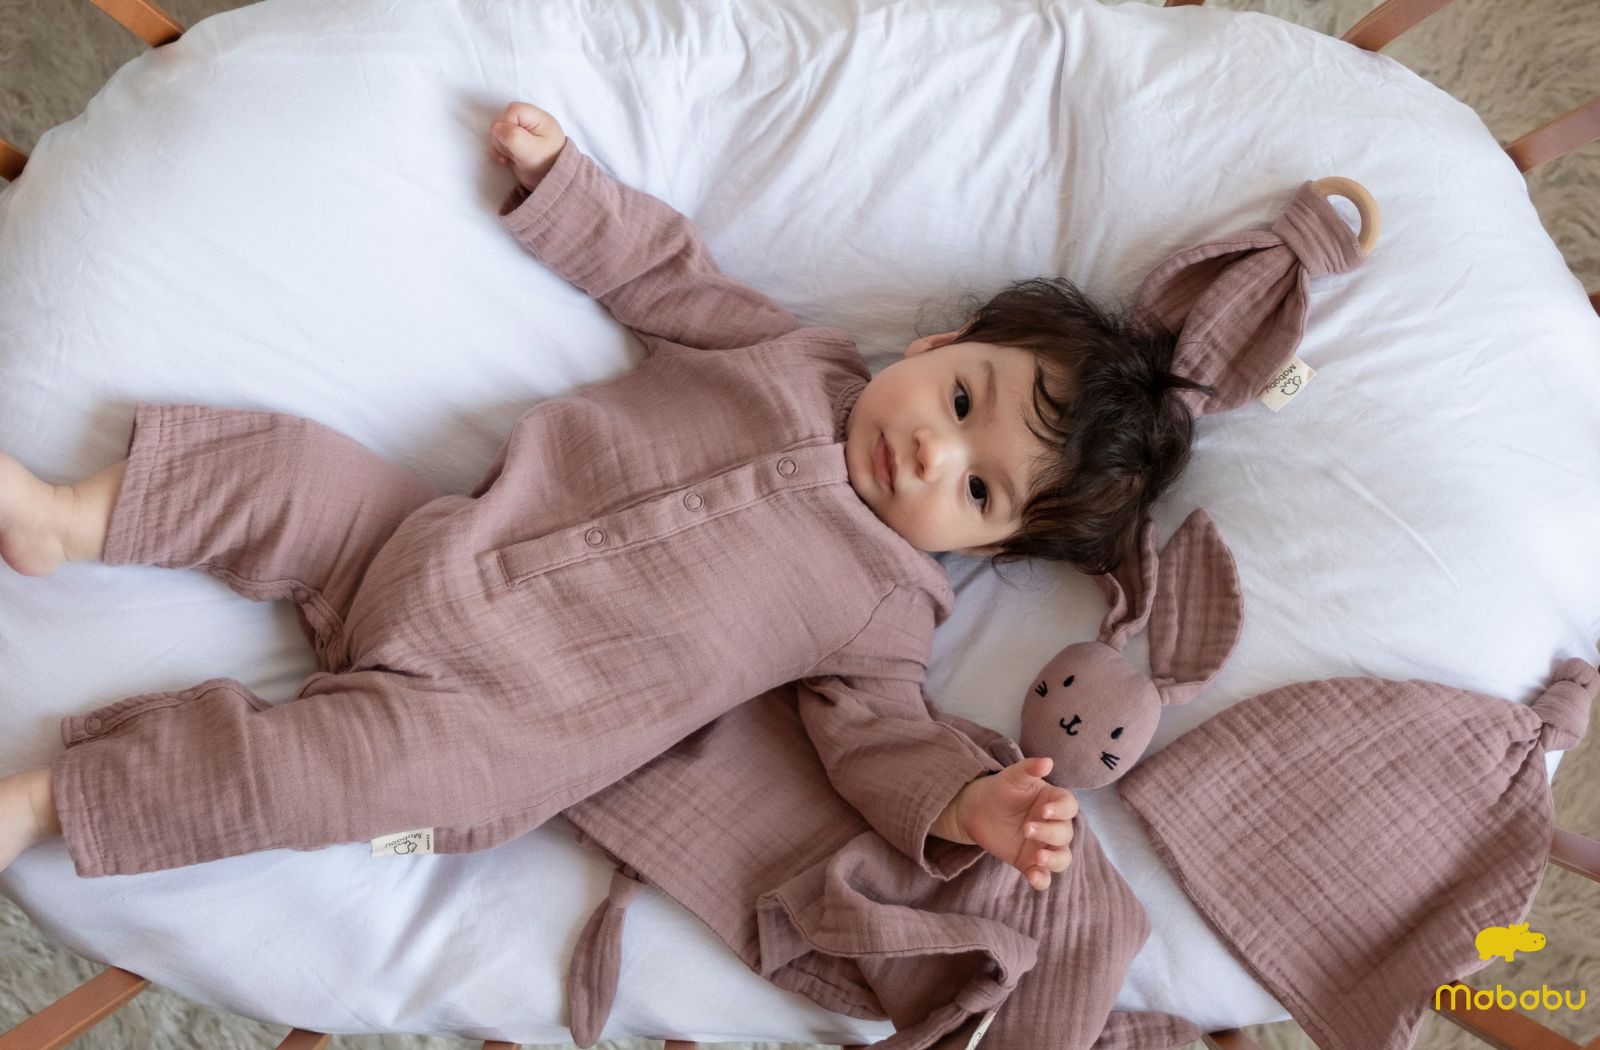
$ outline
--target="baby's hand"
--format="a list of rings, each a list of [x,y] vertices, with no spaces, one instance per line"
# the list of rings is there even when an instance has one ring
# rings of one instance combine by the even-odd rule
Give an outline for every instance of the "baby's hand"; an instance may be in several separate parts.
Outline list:
[[[1075,799],[1067,789],[1054,786],[1041,779],[1053,768],[1051,758],[1027,758],[1012,765],[997,774],[978,778],[966,785],[951,804],[955,826],[970,841],[1022,871],[1034,889],[1043,890],[1049,886],[1052,873],[1064,872],[1071,862],[1072,821],[1079,809]]]
[[[492,124],[489,135],[490,155],[496,162],[513,169],[520,185],[531,192],[553,165],[567,137],[554,117],[536,106],[522,102],[513,102],[507,106],[499,119]]]

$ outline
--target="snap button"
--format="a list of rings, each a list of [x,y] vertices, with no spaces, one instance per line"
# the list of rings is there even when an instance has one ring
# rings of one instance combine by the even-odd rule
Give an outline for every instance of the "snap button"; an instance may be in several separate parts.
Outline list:
[[[306,602],[310,597],[310,593],[306,588],[300,587],[295,587],[292,592],[293,599],[297,602]]]
[[[92,734],[100,732],[104,722],[100,716],[90,716],[85,721],[84,728],[87,732]]]
[[[605,535],[602,529],[597,527],[591,529],[586,532],[585,537],[586,542],[591,546],[600,546],[605,541]]]
[[[691,492],[684,496],[684,505],[690,510],[699,510],[703,504],[703,500],[699,493]]]
[[[795,461],[788,457],[784,457],[777,463],[777,469],[780,474],[786,477],[794,475],[798,469]]]

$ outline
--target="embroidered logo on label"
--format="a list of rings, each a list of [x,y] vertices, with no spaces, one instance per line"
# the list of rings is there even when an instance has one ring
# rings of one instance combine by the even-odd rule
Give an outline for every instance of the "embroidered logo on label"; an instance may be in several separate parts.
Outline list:
[[[966,1050],[974,1050],[985,1035],[996,1015],[997,1008],[991,1008],[985,1015],[974,1032],[965,1049]]]
[[[371,840],[372,850],[371,857],[375,857],[434,853],[433,840],[434,829],[426,828],[386,835]]]
[[[1307,386],[1316,373],[1312,368],[1296,356],[1276,374],[1260,396],[1260,400],[1276,413],[1284,407]]]

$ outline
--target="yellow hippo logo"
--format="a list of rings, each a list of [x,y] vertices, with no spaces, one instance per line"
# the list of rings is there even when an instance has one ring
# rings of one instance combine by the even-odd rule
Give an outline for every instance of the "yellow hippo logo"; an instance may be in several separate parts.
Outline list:
[[[1495,956],[1503,956],[1507,962],[1515,961],[1515,956],[1518,951],[1529,953],[1543,950],[1547,941],[1543,934],[1529,930],[1529,924],[1523,923],[1505,927],[1493,926],[1483,929],[1475,938],[1475,946],[1482,961]]]

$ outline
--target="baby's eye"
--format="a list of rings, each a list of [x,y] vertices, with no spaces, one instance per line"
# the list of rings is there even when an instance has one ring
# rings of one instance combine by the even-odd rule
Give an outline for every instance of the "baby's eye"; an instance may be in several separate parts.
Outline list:
[[[974,476],[969,479],[969,491],[973,498],[981,504],[987,505],[988,500],[988,495],[986,486],[980,478]]]
[[[958,384],[956,389],[955,400],[956,413],[958,420],[962,419],[967,415],[970,410],[970,397],[963,386]]]

